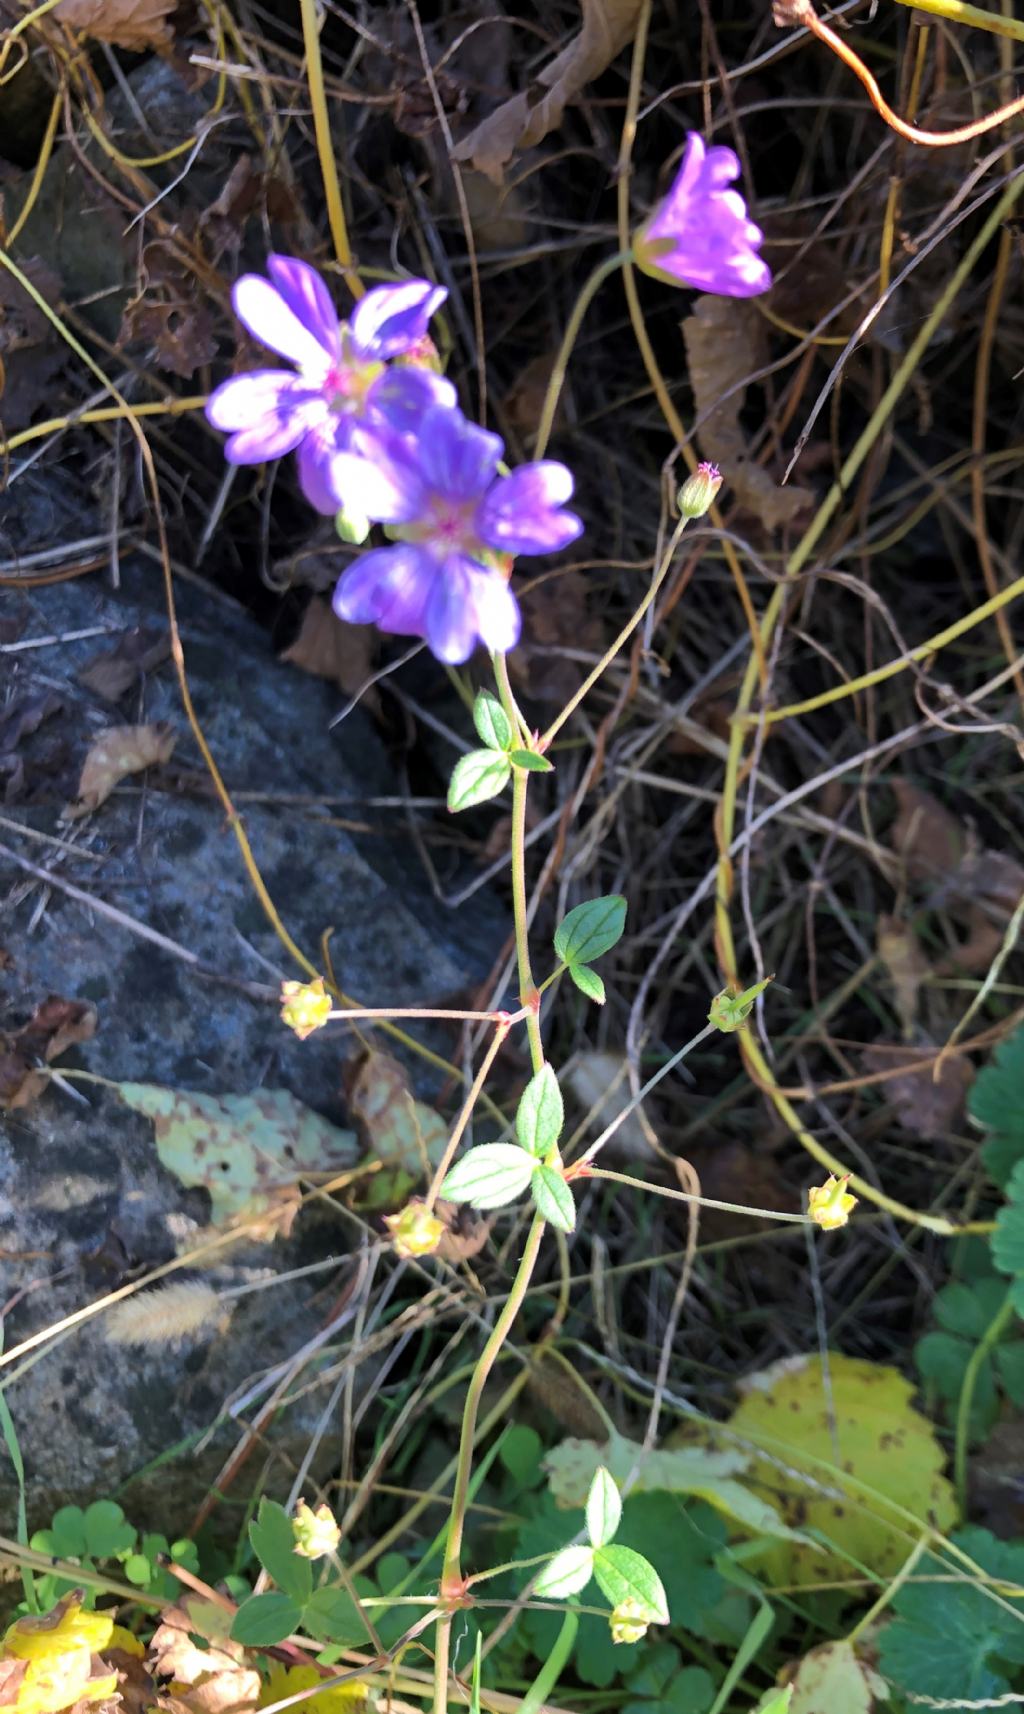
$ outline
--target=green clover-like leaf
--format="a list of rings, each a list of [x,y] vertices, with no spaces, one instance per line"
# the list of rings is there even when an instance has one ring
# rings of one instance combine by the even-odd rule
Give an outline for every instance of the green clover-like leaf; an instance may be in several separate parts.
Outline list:
[[[521,1097],[516,1116],[516,1134],[522,1147],[538,1159],[542,1159],[558,1142],[564,1122],[564,1107],[560,1088],[555,1073],[549,1064],[545,1063],[531,1079]]]
[[[491,1209],[503,1207],[515,1201],[527,1187],[537,1164],[529,1154],[515,1144],[491,1143],[471,1149],[454,1165],[441,1186],[441,1195],[448,1201],[467,1204],[478,1209]]]
[[[510,764],[506,756],[490,749],[470,751],[454,767],[449,786],[447,804],[449,811],[457,813],[497,796],[507,784],[511,774]]]
[[[568,913],[555,932],[554,946],[557,956],[568,966],[589,964],[612,948],[623,935],[627,906],[626,899],[621,895],[607,895],[581,904]]]

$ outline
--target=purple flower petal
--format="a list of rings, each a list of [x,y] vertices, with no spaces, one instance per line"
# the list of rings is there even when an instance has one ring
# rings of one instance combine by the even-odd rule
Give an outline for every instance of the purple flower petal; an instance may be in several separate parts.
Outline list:
[[[562,464],[554,461],[536,461],[517,468],[508,476],[497,480],[486,495],[477,512],[476,521],[481,540],[500,552],[534,554],[559,551],[582,534],[584,525],[574,513],[560,509],[573,493],[572,473]]]
[[[274,386],[262,385],[248,391],[242,384],[260,374],[254,371],[254,377],[239,376],[225,383],[210,398],[206,410],[216,416],[215,426],[229,429],[233,422],[239,424],[225,445],[224,453],[228,462],[239,464],[260,463],[275,459],[294,449],[312,431],[328,419],[327,407],[320,395],[302,386],[297,378],[290,378],[291,385]],[[252,414],[243,415],[242,406],[247,401],[253,405]],[[258,404],[263,414],[256,414]]]
[[[446,498],[458,501],[474,499],[483,494],[493,478],[504,449],[502,438],[468,421],[460,410],[435,407],[423,417],[419,433],[419,447],[424,478],[428,486]]]
[[[454,554],[439,562],[424,614],[424,634],[434,656],[448,664],[460,664],[470,657],[479,639],[490,649],[505,652],[518,642],[520,623],[519,608],[505,580],[496,572],[486,570],[462,555]]]
[[[407,524],[422,516],[428,503],[414,444],[385,427],[374,428],[357,423],[352,430],[351,450],[337,454],[332,478],[337,488],[345,497],[345,504],[372,521],[390,525]]]
[[[205,415],[212,426],[224,432],[231,432],[246,428],[268,416],[283,415],[300,405],[317,399],[319,394],[304,385],[293,372],[280,370],[254,370],[231,377],[216,388],[207,401]]]
[[[412,280],[396,285],[384,285],[373,288],[360,299],[349,319],[349,324],[360,355],[385,360],[409,351],[426,335],[431,317],[448,295],[446,289],[422,280]]]
[[[438,571],[437,563],[428,553],[413,544],[398,544],[364,553],[342,575],[334,591],[333,608],[338,617],[352,623],[375,623],[383,630],[398,635],[424,635],[424,614]]]
[[[232,291],[232,300],[236,314],[248,330],[263,344],[294,362],[312,381],[321,382],[335,360],[335,354],[295,312],[275,286],[261,276],[249,274],[238,279]]]
[[[317,512],[330,516],[335,514],[344,503],[334,478],[333,467],[338,452],[344,449],[351,434],[350,421],[343,417],[329,416],[315,427],[302,441],[297,451],[297,464],[300,487],[306,499]]]
[[[738,297],[756,296],[771,287],[771,270],[757,252],[764,234],[748,217],[745,203],[737,191],[728,188],[740,175],[740,162],[732,150],[723,146],[706,147],[697,133],[690,133],[677,177],[666,195],[635,236],[633,248],[637,265],[652,277],[715,294]]]
[[[435,405],[450,409],[456,405],[457,394],[453,385],[430,371],[394,365],[370,387],[365,401],[371,416],[382,418],[396,433],[418,434],[424,413]]]
[[[498,572],[473,570],[472,587],[477,630],[482,641],[490,651],[504,653],[514,648],[519,640],[521,621],[519,606],[506,580]]]
[[[341,342],[338,314],[328,289],[320,274],[310,265],[295,258],[270,253],[267,263],[268,273],[285,303],[335,362],[341,356]]]

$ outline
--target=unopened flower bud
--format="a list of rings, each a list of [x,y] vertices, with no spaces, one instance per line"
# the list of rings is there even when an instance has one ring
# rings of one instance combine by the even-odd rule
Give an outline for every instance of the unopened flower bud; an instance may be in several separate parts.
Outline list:
[[[847,1191],[850,1175],[845,1174],[840,1177],[830,1175],[823,1185],[811,1188],[808,1193],[808,1211],[810,1218],[824,1230],[829,1231],[846,1225],[850,1213],[859,1200]]]
[[[333,1513],[327,1503],[321,1503],[314,1512],[304,1499],[300,1499],[292,1523],[295,1554],[307,1559],[314,1560],[337,1551],[341,1538],[341,1532]]]
[[[734,1033],[745,1024],[759,995],[766,989],[773,978],[769,977],[738,994],[725,989],[713,998],[708,1015],[709,1022],[724,1033]]]
[[[695,519],[704,516],[712,504],[722,484],[722,478],[717,465],[702,461],[683,484],[678,493],[677,502],[679,512],[684,518]]]
[[[610,1630],[613,1643],[635,1644],[643,1639],[648,1629],[651,1615],[650,1609],[634,1597],[626,1597],[616,1605],[610,1616]]]
[[[385,1217],[397,1255],[404,1258],[418,1257],[434,1253],[446,1229],[443,1223],[422,1202],[412,1201],[397,1214]]]
[[[288,981],[281,984],[282,1013],[282,1020],[302,1041],[320,1028],[327,1022],[332,1010],[332,999],[326,994],[323,979],[318,978],[308,983]]]

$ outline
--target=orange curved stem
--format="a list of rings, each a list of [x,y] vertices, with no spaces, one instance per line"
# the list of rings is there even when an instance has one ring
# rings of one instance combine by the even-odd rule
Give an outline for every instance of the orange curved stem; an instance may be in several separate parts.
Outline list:
[[[934,148],[955,146],[982,136],[1024,111],[1024,96],[1018,97],[988,116],[944,132],[926,131],[906,122],[889,106],[874,76],[852,47],[818,16],[810,0],[776,0],[775,19],[780,26],[792,25],[805,27],[841,59],[862,83],[878,113],[897,134],[910,142]]]

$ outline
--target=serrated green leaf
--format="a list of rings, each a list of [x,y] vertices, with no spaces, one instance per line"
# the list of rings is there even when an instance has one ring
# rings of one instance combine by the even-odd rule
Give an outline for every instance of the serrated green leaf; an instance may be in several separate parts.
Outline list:
[[[991,1239],[991,1248],[994,1265],[1002,1273],[1013,1276],[1024,1274],[1024,1161],[1020,1161],[1014,1170],[1006,1189],[1009,1201],[999,1212]]]
[[[583,903],[569,912],[556,931],[553,943],[557,956],[568,966],[589,964],[615,946],[624,932],[627,904],[623,895],[608,895]]]
[[[258,1516],[249,1523],[249,1539],[259,1562],[278,1588],[291,1596],[300,1606],[307,1601],[312,1591],[312,1566],[309,1560],[295,1553],[295,1539],[290,1518],[280,1503],[263,1497],[260,1502]]]
[[[621,1520],[622,1504],[618,1488],[607,1469],[601,1466],[595,1473],[586,1502],[586,1515],[587,1529],[593,1548],[603,1548],[613,1541]]]
[[[578,989],[588,998],[600,1005],[605,1004],[606,994],[605,985],[601,976],[588,965],[575,963],[570,963],[567,967],[568,974]]]
[[[1016,1339],[998,1343],[993,1354],[995,1369],[1004,1390],[1012,1403],[1019,1409],[1024,1407],[1024,1340]]]
[[[489,749],[472,751],[460,758],[453,771],[448,789],[447,804],[449,811],[457,813],[497,796],[509,781],[511,769],[507,756]]]
[[[536,752],[523,749],[513,749],[508,756],[512,764],[527,771],[546,772],[553,772],[553,764],[545,757]]]
[[[598,1585],[613,1609],[626,1599],[638,1602],[643,1610],[650,1614],[651,1623],[666,1623],[670,1620],[667,1600],[661,1580],[654,1568],[643,1555],[617,1543],[595,1550],[593,1558],[593,1573]]]
[[[534,1586],[536,1596],[553,1599],[565,1599],[582,1591],[590,1581],[594,1571],[594,1553],[590,1546],[581,1544],[570,1546],[557,1553],[548,1566],[544,1568]]]
[[[501,1208],[516,1200],[526,1189],[537,1164],[533,1157],[515,1144],[491,1143],[471,1149],[452,1167],[441,1187],[441,1194],[446,1200],[466,1204],[478,1209]]]
[[[232,1640],[251,1647],[271,1647],[283,1641],[300,1627],[303,1616],[302,1607],[288,1595],[279,1591],[271,1591],[250,1597],[242,1603],[234,1617],[230,1633]]]
[[[1002,1696],[1011,1688],[1003,1670],[1003,1661],[1024,1661],[1024,1633],[1018,1604],[999,1599],[982,1582],[966,1573],[960,1561],[927,1555],[915,1567],[915,1578],[899,1589],[891,1602],[896,1618],[879,1632],[879,1670],[898,1689],[916,1696],[944,1698],[954,1686],[956,1696],[966,1701]],[[981,1528],[968,1528],[953,1535],[951,1542],[992,1577],[1017,1586],[1024,1580],[1024,1547],[999,1541]]]
[[[975,1079],[968,1097],[968,1111],[972,1119],[991,1133],[980,1153],[987,1172],[1000,1187],[1005,1189],[1017,1165],[1024,1161],[1024,1026],[1019,1028],[996,1049],[991,1059]]]
[[[570,1188],[559,1170],[543,1164],[536,1165],[530,1183],[531,1192],[536,1209],[543,1219],[559,1230],[568,1233],[574,1230],[576,1218],[575,1202]]]
[[[940,1326],[951,1333],[958,1334],[967,1339],[977,1339],[983,1335],[992,1318],[992,1312],[986,1312],[985,1301],[978,1291],[962,1281],[957,1280],[950,1283],[937,1292],[933,1301],[933,1314]],[[996,1287],[997,1308],[1006,1292],[1000,1282],[994,1282]]]
[[[475,700],[473,710],[473,719],[476,730],[482,742],[492,751],[507,752],[513,741],[513,731],[512,726],[500,702],[489,692],[480,690]]]
[[[537,1159],[542,1159],[558,1142],[564,1122],[564,1105],[557,1078],[551,1066],[546,1062],[527,1085],[520,1100],[515,1121],[516,1134],[522,1147]]]
[[[96,1500],[85,1509],[83,1520],[87,1552],[93,1559],[108,1559],[132,1549],[136,1543],[137,1532],[126,1520],[122,1508],[111,1500]]]
[[[953,1334],[938,1330],[928,1332],[917,1343],[914,1350],[916,1365],[923,1379],[932,1383],[945,1400],[952,1401],[958,1398],[972,1350],[967,1341]]]

